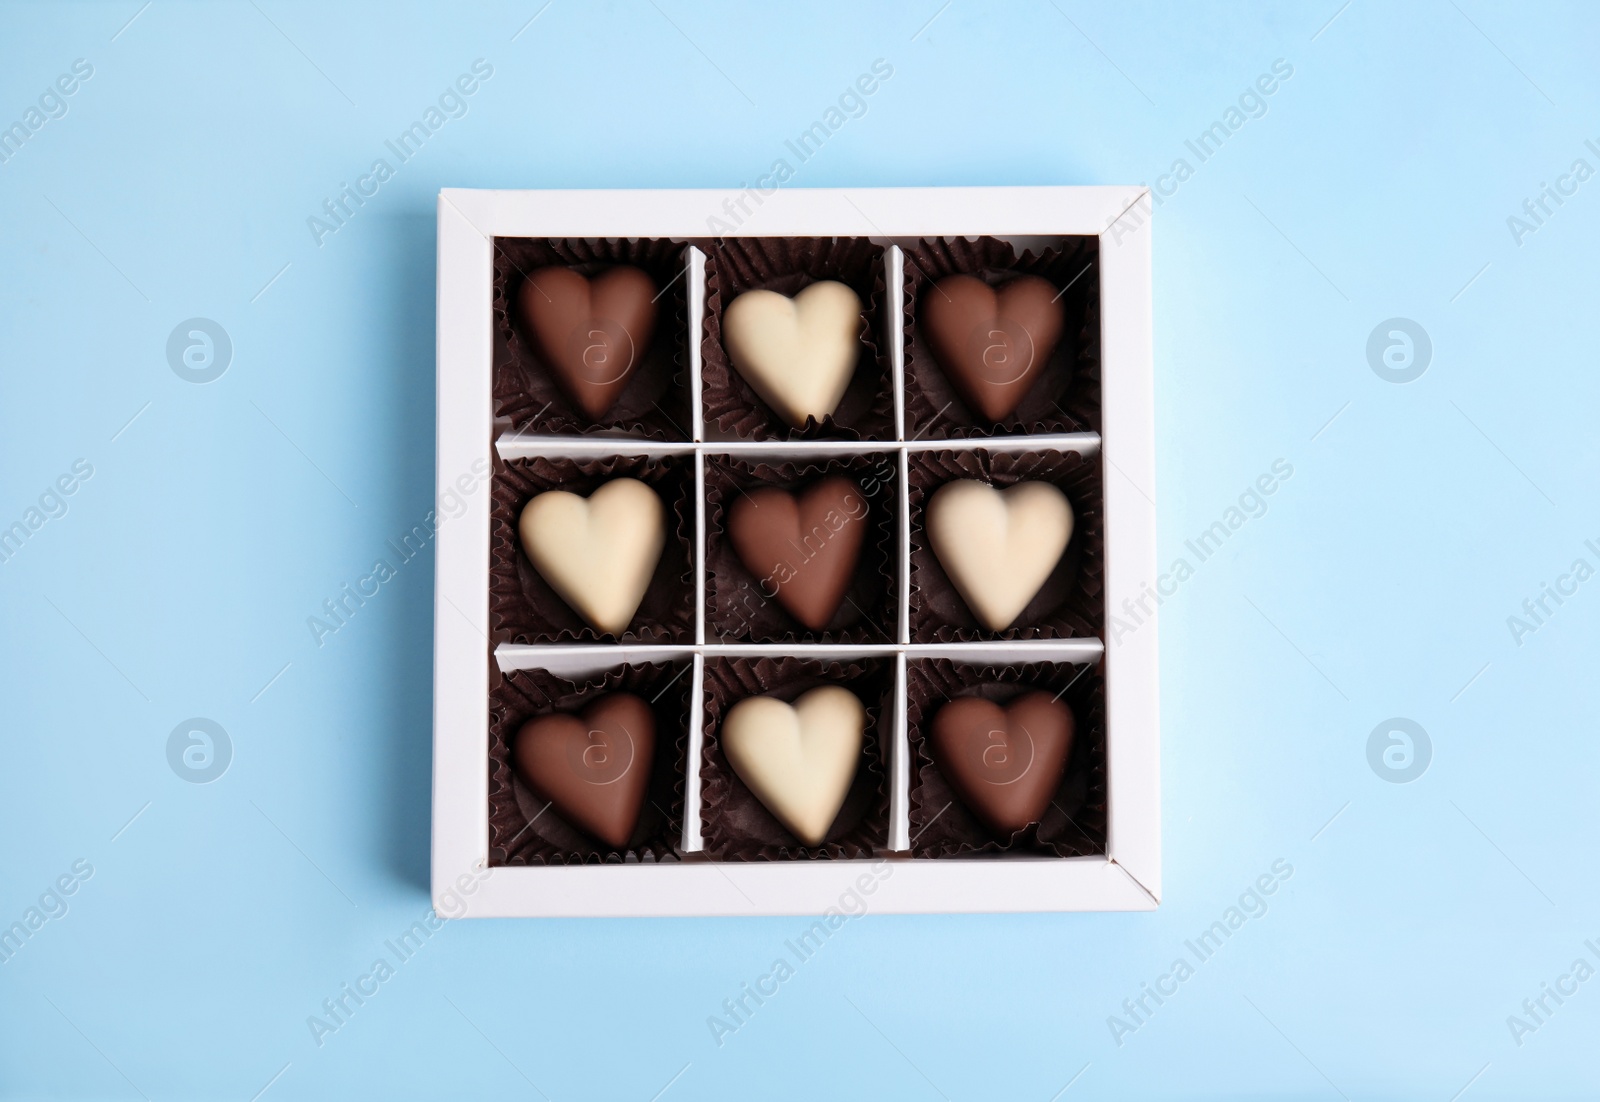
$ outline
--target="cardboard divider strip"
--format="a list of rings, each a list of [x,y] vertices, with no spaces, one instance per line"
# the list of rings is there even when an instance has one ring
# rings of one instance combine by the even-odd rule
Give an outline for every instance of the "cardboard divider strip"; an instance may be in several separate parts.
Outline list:
[[[701,795],[700,762],[703,740],[702,730],[703,720],[704,656],[697,652],[692,659],[693,691],[689,707],[682,851],[686,854],[694,854],[703,851],[703,841],[701,831]]]
[[[693,439],[699,441],[704,439],[704,408],[702,386],[702,352],[699,338],[704,322],[706,304],[705,253],[691,243],[687,251],[689,266],[688,331],[687,335],[691,394],[691,423]]]
[[[894,388],[895,440],[905,440],[904,332],[903,313],[900,309],[886,308],[884,314],[887,344],[890,350],[891,372]],[[887,275],[887,303],[902,304],[904,293],[904,255],[899,245],[891,245],[886,249],[884,259]]]
[[[907,724],[907,661],[905,653],[896,655],[896,680],[897,688],[891,768],[892,772],[889,850],[896,852],[909,851],[910,755]]]

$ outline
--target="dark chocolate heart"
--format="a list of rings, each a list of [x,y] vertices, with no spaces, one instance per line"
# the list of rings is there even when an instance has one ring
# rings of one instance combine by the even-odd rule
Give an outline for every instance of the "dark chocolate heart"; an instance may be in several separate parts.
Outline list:
[[[967,807],[999,836],[1006,838],[1041,818],[1058,789],[1072,745],[1075,723],[1071,709],[1045,692],[1034,691],[1017,698],[1004,707],[989,701],[970,697],[951,700],[935,716],[930,740],[934,759],[951,786]]]
[[[996,289],[970,275],[953,275],[941,280],[921,298],[922,326],[937,362],[964,403],[975,413],[992,422],[1003,421],[1017,409],[1051,356],[1063,329],[1064,313],[1056,287],[1038,276],[1019,276]]]
[[[637,824],[650,778],[655,738],[655,720],[647,703],[631,693],[616,693],[602,697],[578,715],[557,714],[531,719],[518,730],[513,745],[513,761],[522,780],[541,798],[549,800],[563,819],[618,849],[627,845]]]
[[[524,280],[519,293],[520,314],[535,350],[566,397],[592,421],[601,421],[616,403],[649,346],[656,318],[656,286],[648,274],[633,266],[617,266],[590,279],[566,267],[546,267],[535,270]]]
[[[730,508],[727,528],[730,542],[743,564],[755,577],[762,596],[775,599],[808,629],[821,632],[836,614],[853,579],[867,530],[868,502],[856,483],[844,476],[831,476],[813,484],[798,495],[774,487],[758,488],[739,495]]]

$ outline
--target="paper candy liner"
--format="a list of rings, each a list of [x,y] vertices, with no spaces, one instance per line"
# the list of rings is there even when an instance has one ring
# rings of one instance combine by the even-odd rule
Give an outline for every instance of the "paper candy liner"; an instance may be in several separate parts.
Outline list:
[[[563,435],[624,434],[657,440],[689,441],[692,421],[688,367],[687,253],[685,243],[659,239],[572,239],[496,238],[494,244],[493,357],[493,392],[496,417],[508,419],[513,431]],[[614,407],[599,424],[571,405],[534,349],[518,307],[518,294],[527,274],[546,266],[563,266],[589,278],[617,265],[632,265],[645,271],[658,286],[657,317],[652,338]]]
[[[701,762],[703,843],[706,854],[716,860],[792,860],[865,858],[886,848],[888,840],[889,798],[889,748],[892,744],[895,682],[893,663],[885,659],[863,659],[846,662],[822,662],[789,657],[760,659],[708,657],[704,661],[704,720]],[[770,695],[789,703],[810,689],[829,684],[848,688],[860,697],[868,713],[861,758],[852,786],[824,842],[815,848],[804,846],[778,821],[734,773],[725,756],[719,737],[722,722],[729,709],[745,697]]]
[[[857,440],[894,440],[895,431],[892,369],[882,336],[885,318],[889,315],[882,248],[865,238],[728,238],[705,242],[707,290],[702,338],[703,417],[709,430],[714,426],[723,438],[797,440],[832,439]],[[811,418],[803,429],[794,429],[762,401],[732,365],[722,341],[723,312],[740,293],[761,288],[792,297],[809,284],[833,279],[853,288],[863,305],[860,333],[862,345],[854,376],[834,413],[819,423]]]
[[[679,860],[684,808],[684,782],[689,708],[693,679],[685,662],[621,666],[578,683],[537,668],[501,674],[492,661],[489,724],[489,864],[493,866],[644,863]],[[528,720],[553,713],[578,713],[601,696],[629,691],[649,703],[656,721],[656,742],[649,785],[634,835],[625,849],[618,850],[562,820],[560,811],[527,789],[511,762],[511,746],[517,733]]]
[[[706,641],[710,642],[892,643],[897,629],[899,488],[898,463],[893,452],[823,457],[802,462],[750,463],[728,456],[706,457]],[[852,583],[839,610],[825,630],[812,633],[775,599],[765,596],[758,578],[741,561],[725,531],[727,512],[743,493],[764,485],[798,491],[835,474],[851,478],[860,487],[868,507],[868,529]]]
[[[976,449],[911,452],[908,457],[910,524],[910,642],[917,643],[1103,637],[1104,610],[1103,493],[1099,457],[1055,451],[1009,453]],[[1075,522],[1067,550],[1044,585],[1007,630],[992,633],[976,619],[954,587],[925,538],[925,510],[928,499],[945,483],[961,479],[976,479],[1003,489],[1023,481],[1049,481],[1064,492],[1072,507]]]
[[[1018,257],[1013,246],[994,237],[925,239],[904,252],[904,318],[905,435],[909,440],[1101,431],[1099,281],[1099,238],[1091,236],[1062,238],[1062,244],[1038,254],[1029,251]],[[1036,275],[1065,290],[1061,296],[1065,322],[1060,340],[1023,401],[1008,419],[997,424],[968,409],[937,362],[918,322],[920,307],[939,280],[952,274],[969,274],[994,287],[1022,275]]]
[[[907,663],[907,728],[910,757],[909,839],[913,858],[942,858],[1016,853],[1065,857],[1105,854],[1107,833],[1106,766],[1103,665],[1035,663],[1006,667],[961,665],[944,659],[909,659]],[[1061,695],[1076,719],[1074,739],[1060,787],[1040,821],[1005,837],[997,836],[967,808],[948,783],[931,754],[929,736],[935,715],[948,701],[960,697],[978,697],[1003,705],[1034,689]]]
[[[570,643],[617,642],[651,644],[687,644],[693,642],[695,585],[691,566],[694,530],[693,455],[646,457],[621,456],[584,460],[565,458],[522,458],[496,462],[492,488],[490,524],[490,603],[491,643]],[[532,565],[522,548],[517,525],[523,508],[538,493],[559,489],[585,496],[617,477],[632,477],[654,488],[666,508],[668,532],[660,562],[630,626],[621,636],[599,633],[562,600]]]

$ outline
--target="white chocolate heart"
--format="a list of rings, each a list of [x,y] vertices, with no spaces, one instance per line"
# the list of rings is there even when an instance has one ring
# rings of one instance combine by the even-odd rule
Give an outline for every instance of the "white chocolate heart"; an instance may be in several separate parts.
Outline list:
[[[738,776],[776,817],[807,846],[818,846],[825,838],[852,784],[861,751],[866,712],[858,696],[839,686],[823,686],[804,693],[792,705],[771,697],[751,697],[740,701],[729,710],[722,724],[721,737],[725,755]]]
[[[861,350],[859,338],[861,303],[854,290],[842,283],[826,279],[807,286],[791,299],[773,291],[755,290],[742,293],[726,308],[722,324],[725,346],[735,368],[763,400],[793,427],[803,428],[809,416],[821,421],[835,411],[849,384]]]
[[[596,489],[588,499],[566,491],[548,491],[531,499],[520,514],[519,536],[530,562],[561,598],[599,632],[620,635],[627,629],[650,583],[664,548],[666,533],[665,509],[659,497],[648,485],[631,478],[617,478]]]
[[[940,487],[929,500],[926,511],[926,533],[939,562],[975,617],[993,632],[1007,629],[1042,587],[1066,550],[1075,523],[1070,503],[1056,486],[1041,482],[1022,482],[1001,491],[986,483],[973,480],[957,480]]]

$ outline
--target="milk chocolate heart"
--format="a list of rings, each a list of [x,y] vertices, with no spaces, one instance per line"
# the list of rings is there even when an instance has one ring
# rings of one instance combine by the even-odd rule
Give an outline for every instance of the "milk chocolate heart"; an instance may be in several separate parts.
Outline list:
[[[1065,317],[1056,287],[1038,276],[1020,276],[995,289],[971,275],[952,275],[941,280],[921,299],[922,327],[940,367],[967,408],[990,422],[1001,422],[1017,409],[1049,359],[1062,332]]]
[[[655,720],[647,703],[631,693],[614,693],[601,698],[577,715],[557,714],[531,719],[517,731],[512,750],[513,762],[524,783],[540,797],[549,801],[564,820],[616,848],[626,847],[636,827],[650,779],[655,739]]]
[[[866,714],[859,697],[845,688],[829,685],[809,690],[790,704],[768,696],[745,698],[730,708],[720,729],[724,752],[735,773],[768,810],[807,846],[822,844],[849,791],[861,754]]]
[[[778,488],[759,488],[740,495],[729,509],[728,532],[731,545],[747,569],[756,576],[761,595],[775,599],[802,624],[814,631],[822,631],[838,611],[855,573],[866,532],[867,502],[858,485],[847,477],[832,476],[815,483],[797,495]]]
[[[616,266],[590,279],[566,267],[541,267],[527,276],[519,292],[520,313],[535,350],[566,398],[592,421],[601,421],[616,403],[649,345],[656,318],[656,287],[649,275],[634,266]]]
[[[826,279],[809,285],[791,299],[774,291],[752,290],[739,295],[725,310],[722,323],[725,347],[734,366],[764,402],[794,428],[803,428],[811,417],[820,422],[834,412],[846,392],[860,354],[861,300],[848,285]]]
[[[1073,741],[1075,722],[1071,709],[1047,693],[1036,691],[1025,694],[1004,707],[979,698],[959,698],[944,705],[934,718],[930,742],[934,761],[964,804],[995,833],[1005,838],[1041,818],[1060,785]]]
[[[519,518],[519,536],[528,560],[563,600],[599,632],[620,635],[628,628],[650,584],[664,548],[666,536],[665,508],[654,490],[634,478],[617,478],[596,489],[587,500],[570,492],[553,490],[537,495],[526,504]]]
[[[1075,521],[1070,503],[1060,489],[1046,482],[1021,482],[1002,491],[977,480],[956,480],[941,487],[931,496],[926,509],[925,533],[940,565],[977,620],[996,633],[1008,629],[1046,582],[1068,546]]]

